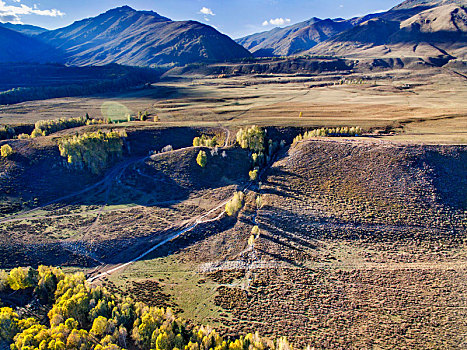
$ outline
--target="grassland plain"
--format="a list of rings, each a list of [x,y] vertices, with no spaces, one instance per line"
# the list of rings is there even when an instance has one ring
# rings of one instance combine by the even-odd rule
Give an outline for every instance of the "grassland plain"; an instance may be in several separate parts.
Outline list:
[[[288,126],[309,127],[357,125],[367,129],[399,132],[390,139],[406,142],[439,143],[466,143],[466,113],[467,87],[464,66],[452,68],[440,68],[417,62],[416,68],[405,66],[383,69],[366,63],[341,72],[322,72],[316,73],[304,71],[295,74],[275,73],[260,74],[249,68],[253,73],[244,75],[236,74],[203,75],[195,70],[184,72],[183,76],[176,75],[177,70],[149,89],[142,89],[120,94],[110,94],[79,98],[65,98],[31,102],[0,107],[0,124],[31,123],[41,119],[51,119],[81,115],[86,112],[93,117],[108,116],[103,104],[114,104],[114,111],[119,109],[128,112],[148,111],[151,115],[157,115],[160,122],[167,126],[216,126],[220,123],[225,126],[256,124],[264,126]],[[215,68],[212,72],[225,71],[227,67]]]

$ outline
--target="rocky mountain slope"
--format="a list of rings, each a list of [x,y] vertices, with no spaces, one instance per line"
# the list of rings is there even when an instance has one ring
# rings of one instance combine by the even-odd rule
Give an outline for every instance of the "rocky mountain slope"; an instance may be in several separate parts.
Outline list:
[[[236,40],[256,56],[277,56],[301,54],[349,56],[364,57],[378,57],[429,56],[433,57],[442,56],[465,57],[465,33],[466,21],[465,8],[467,4],[466,0],[408,0],[385,12],[371,14],[346,20],[340,19],[331,19],[321,20],[316,18],[283,28],[276,28],[270,31],[251,35]]]
[[[249,57],[250,53],[231,39],[209,26],[193,21],[173,21],[150,11],[137,11],[127,6],[110,10],[96,17],[76,22],[67,27],[43,33],[38,37],[43,41],[64,51],[67,63],[75,65],[100,65],[114,63],[141,66],[147,66],[159,64],[184,64],[201,61],[222,61]]]

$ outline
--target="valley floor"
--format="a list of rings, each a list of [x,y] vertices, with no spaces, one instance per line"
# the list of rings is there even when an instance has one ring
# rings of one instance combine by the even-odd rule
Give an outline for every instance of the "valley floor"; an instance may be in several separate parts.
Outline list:
[[[0,107],[0,124],[32,123],[41,119],[53,119],[59,117],[73,117],[88,113],[93,117],[112,117],[146,110],[152,115],[157,115],[164,126],[232,126],[256,124],[264,126],[309,127],[358,125],[365,128],[383,132],[397,131],[397,135],[384,136],[392,140],[404,142],[463,144],[467,142],[467,120],[466,115],[467,79],[464,71],[451,68],[421,67],[417,69],[380,69],[318,74],[275,74],[227,76],[202,76],[197,74],[168,77],[161,82],[153,85],[151,89],[142,89],[118,95],[112,94],[81,98],[64,98],[30,102]]]

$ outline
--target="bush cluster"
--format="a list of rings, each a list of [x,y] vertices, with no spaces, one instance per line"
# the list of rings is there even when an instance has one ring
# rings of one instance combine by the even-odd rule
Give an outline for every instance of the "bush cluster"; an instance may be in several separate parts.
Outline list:
[[[108,132],[96,131],[98,132],[87,133],[63,139],[59,141],[59,148],[61,156],[67,158],[67,162],[74,167],[81,169],[86,168],[94,174],[99,174],[113,161],[121,157],[124,140],[127,136],[125,131],[119,132],[112,131]]]
[[[195,137],[193,140],[193,146],[197,147],[201,146],[206,147],[216,147],[218,144],[217,137],[215,136],[211,137],[211,138],[203,134],[201,137]]]
[[[84,117],[68,118],[63,118],[52,120],[41,120],[35,123],[35,128],[31,135],[32,138],[40,136],[46,136],[59,131],[82,126],[87,125],[104,124],[106,121],[102,119],[90,119],[88,115]]]
[[[32,290],[35,297],[39,298],[42,308],[48,309],[47,320],[42,320],[27,313],[21,313],[9,307],[0,308],[0,341],[10,345],[11,350],[55,350],[59,349],[100,350],[140,349],[173,350],[288,350],[292,348],[284,337],[272,342],[256,333],[232,339],[224,339],[210,326],[194,326],[175,316],[171,309],[151,307],[127,297],[121,297],[112,294],[102,287],[88,284],[83,273],[65,274],[58,268],[40,266],[37,270],[20,268],[12,270],[9,275],[0,275],[0,286],[11,291],[12,287],[27,290]]]

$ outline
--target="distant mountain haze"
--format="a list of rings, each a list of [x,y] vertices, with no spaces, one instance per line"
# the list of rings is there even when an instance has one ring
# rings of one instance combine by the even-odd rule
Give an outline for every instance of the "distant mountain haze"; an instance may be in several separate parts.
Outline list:
[[[0,27],[2,27],[27,35],[32,36],[37,35],[43,33],[47,31],[47,29],[31,25],[16,24],[6,23],[0,23]]]
[[[237,42],[252,52],[256,56],[288,56],[308,49],[347,29],[352,27],[351,23],[341,19],[337,20],[313,18],[312,19],[283,28],[276,28],[266,32],[251,35],[243,38],[237,39]]]
[[[33,37],[28,36],[16,31],[8,29],[0,25],[0,62],[8,63],[19,62],[32,62],[37,63],[58,62],[62,61],[62,54],[53,47]]]

